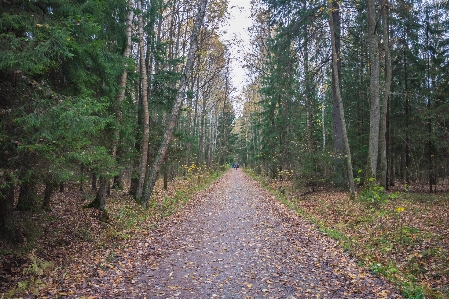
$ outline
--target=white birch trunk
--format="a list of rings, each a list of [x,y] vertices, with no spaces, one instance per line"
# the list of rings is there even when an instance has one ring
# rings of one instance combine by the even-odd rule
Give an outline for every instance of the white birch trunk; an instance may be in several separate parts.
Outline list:
[[[142,144],[140,160],[139,171],[139,180],[137,188],[136,199],[141,199],[145,180],[148,161],[149,137],[149,117],[147,76],[145,50],[145,42],[143,26],[143,17],[141,12],[138,17],[139,33],[139,38],[140,66],[141,80],[142,98],[143,120],[143,129]],[[138,1],[138,10],[141,11],[141,1]]]
[[[146,207],[148,201],[153,191],[154,186],[163,161],[165,157],[174,129],[182,102],[183,102],[185,89],[192,72],[198,43],[198,36],[202,26],[207,5],[207,0],[201,0],[199,4],[198,11],[190,41],[190,45],[186,63],[182,78],[179,85],[176,99],[170,118],[169,123],[164,135],[162,143],[157,154],[149,175],[146,180],[142,200],[142,204]]]

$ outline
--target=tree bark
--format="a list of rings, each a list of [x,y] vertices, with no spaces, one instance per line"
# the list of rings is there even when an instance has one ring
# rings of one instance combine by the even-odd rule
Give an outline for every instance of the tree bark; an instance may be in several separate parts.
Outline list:
[[[84,191],[84,166],[82,163],[80,166],[80,184],[79,191]]]
[[[97,191],[97,176],[96,174],[92,172],[91,177],[91,188],[93,191]],[[64,191],[59,191],[62,192]]]
[[[14,206],[14,184],[13,180],[11,176],[8,172],[8,170],[0,170],[0,235],[6,239],[15,241],[17,236],[15,231],[13,210]]]
[[[95,198],[91,203],[87,205],[87,208],[94,208],[103,211],[105,211],[105,207],[106,195],[108,181],[109,181],[105,176],[101,175],[99,178],[99,187]]]
[[[430,116],[431,114],[432,96],[433,94],[432,89],[435,84],[434,79],[431,84],[431,79],[433,79],[433,72],[431,70],[431,60],[435,60],[435,57],[431,57],[430,51],[429,37],[431,33],[429,26],[429,14],[428,7],[426,7],[426,45],[427,51],[426,82],[426,86],[428,93],[427,106],[427,110]],[[429,185],[429,191],[430,193],[434,192],[434,188],[433,187],[436,183],[436,175],[434,167],[434,158],[435,154],[434,145],[432,141],[433,138],[432,129],[433,126],[431,117],[428,117],[427,124],[427,128],[428,138],[426,143],[427,149],[427,162]],[[435,187],[435,192],[436,192],[436,185]]]
[[[148,160],[149,140],[149,110],[148,103],[147,74],[146,69],[145,48],[145,44],[143,22],[143,18],[142,13],[138,16],[139,30],[139,39],[140,65],[142,98],[143,120],[143,131],[141,153],[140,159],[139,174],[139,182],[137,188],[136,199],[140,200],[142,196],[143,188],[145,182],[147,169]],[[141,10],[141,1],[138,1],[138,9]]]
[[[409,146],[410,142],[409,124],[410,110],[410,102],[408,90],[408,84],[407,53],[408,47],[405,43],[403,52],[404,66],[404,82],[405,104],[405,153],[404,161],[405,163],[403,173],[403,177],[405,181],[409,186],[410,182],[410,177],[409,173],[410,159],[410,150]]]
[[[332,9],[330,13],[333,19],[333,31],[330,33],[333,34],[336,54],[336,68],[332,67],[332,77],[333,117],[333,145],[334,165],[333,184],[337,187],[343,187],[345,178],[344,177],[344,155],[345,149],[343,139],[343,135],[340,111],[340,103],[337,96],[336,88],[342,89],[341,83],[341,70],[340,47],[340,37],[341,33],[339,5],[337,1],[332,1]],[[334,81],[338,77],[340,81]],[[332,61],[334,60],[334,56],[332,56]]]
[[[121,107],[125,97],[127,80],[128,68],[128,64],[127,60],[130,55],[132,43],[132,30],[133,8],[133,0],[128,0],[128,12],[126,22],[126,43],[125,48],[123,54],[125,61],[124,69],[119,83],[120,91],[118,96],[116,105],[117,105],[115,114],[117,127],[114,132],[112,148],[112,156],[114,160],[117,160],[118,151],[118,147],[120,140],[120,126],[122,123],[122,111]],[[117,187],[122,188],[121,174],[120,174],[114,178],[114,186],[119,186]]]
[[[194,86],[195,80],[190,79],[190,88],[188,98],[187,118],[185,132],[186,132],[186,136],[193,137],[194,135],[192,124],[192,117],[193,95],[190,93],[193,93]],[[190,167],[190,159],[192,146],[192,142],[191,138],[188,138],[185,159],[185,163],[186,167]]]
[[[383,30],[383,34],[385,57],[385,90],[384,99],[381,112],[380,140],[381,164],[381,184],[385,189],[388,189],[388,180],[387,145],[387,123],[388,109],[391,90],[392,72],[390,51],[389,40],[389,26],[388,22],[389,10],[389,0],[384,0],[382,12]]]
[[[335,34],[334,29],[335,29],[333,19],[333,3],[328,2],[329,10],[329,20],[330,32],[332,47],[332,67],[334,70],[333,74],[335,83],[335,91],[339,106],[340,118],[341,126],[346,153],[347,156],[348,180],[351,197],[353,197],[355,193],[354,181],[353,174],[350,148],[347,134],[344,114],[343,103],[342,99],[340,85],[337,83],[342,81],[338,73],[338,54],[336,44]]]
[[[20,191],[16,208],[21,211],[28,211],[36,209],[37,197],[37,191],[36,189],[37,179],[35,174],[33,170],[29,175],[25,174],[19,178],[23,181],[21,181],[20,186]],[[22,175],[23,173],[26,171],[22,171]]]
[[[368,168],[367,179],[372,178],[370,177],[376,178],[377,170],[377,165],[379,146],[380,107],[379,101],[379,55],[378,40],[376,32],[376,19],[375,0],[367,0],[368,37],[369,41],[369,50],[370,70],[370,132],[369,139],[368,162]]]
[[[163,188],[164,190],[168,190],[168,166],[167,164],[166,168],[163,173]]]
[[[206,98],[204,95],[202,98],[202,106],[200,120],[200,133],[199,144],[198,163],[200,167],[204,162],[205,156],[205,127],[206,107]]]
[[[43,203],[42,205],[43,209],[48,210],[50,210],[50,202],[51,196],[58,187],[59,186],[58,182],[50,178],[47,181],[46,179],[44,194]]]
[[[312,149],[312,140],[313,124],[312,117],[313,119],[312,112],[312,102],[311,87],[312,83],[310,79],[309,62],[309,57],[308,53],[309,49],[308,28],[307,21],[304,25],[304,48],[303,46],[304,60],[305,92],[306,101],[307,119],[307,149],[309,154],[311,154],[313,150]],[[306,5],[306,0],[303,3],[303,9],[305,12],[307,8]]]
[[[170,143],[181,105],[183,101],[185,88],[193,69],[194,59],[198,43],[198,36],[203,23],[203,21],[207,5],[207,0],[201,0],[199,4],[198,13],[195,21],[186,63],[182,78],[179,85],[176,99],[169,121],[169,123],[164,135],[163,140],[151,169],[150,174],[146,181],[142,199],[142,203],[145,207],[151,195],[159,172],[167,151],[169,143]]]

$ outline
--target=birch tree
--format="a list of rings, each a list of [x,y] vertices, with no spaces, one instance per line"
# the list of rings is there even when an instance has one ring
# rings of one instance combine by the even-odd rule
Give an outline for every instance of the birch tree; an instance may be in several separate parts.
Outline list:
[[[146,64],[144,26],[142,11],[142,1],[138,1],[137,9],[141,12],[138,17],[139,37],[140,70],[141,78],[141,96],[143,115],[143,126],[142,145],[140,154],[139,175],[139,180],[137,188],[136,199],[140,200],[142,193],[146,175],[147,167],[149,143],[149,130],[150,122],[148,102],[147,68]]]
[[[133,13],[134,9],[133,0],[129,0],[127,5],[128,11],[126,21],[126,28],[125,26],[126,41],[125,48],[123,52],[123,56],[125,60],[125,63],[122,75],[121,76],[119,84],[120,90],[117,99],[116,118],[116,122],[119,127],[115,129],[112,148],[112,155],[114,159],[117,159],[117,151],[120,140],[120,126],[122,123],[123,115],[121,107],[125,98],[127,81],[128,75],[128,64],[130,56],[132,44],[132,29]],[[120,178],[114,183],[121,185]]]
[[[165,131],[162,143],[159,149],[150,171],[149,175],[145,182],[144,191],[142,199],[143,205],[146,206],[152,193],[157,177],[165,157],[174,129],[184,97],[185,88],[191,75],[193,67],[195,54],[197,49],[199,32],[202,26],[207,5],[207,0],[200,0],[198,11],[194,25],[189,47],[186,64],[184,69],[183,76],[179,84],[176,100],[170,116],[168,126]]]

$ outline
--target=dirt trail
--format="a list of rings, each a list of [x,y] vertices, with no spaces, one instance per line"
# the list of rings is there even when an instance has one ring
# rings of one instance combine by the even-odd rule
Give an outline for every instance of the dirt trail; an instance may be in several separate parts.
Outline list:
[[[68,289],[76,288],[77,299],[81,294],[109,298],[299,298],[400,298],[391,286],[357,267],[354,261],[340,250],[334,241],[320,233],[307,222],[284,207],[240,170],[230,170],[220,179],[196,198],[184,209],[168,219],[138,243],[122,251],[109,266],[99,271],[82,285],[68,286]]]

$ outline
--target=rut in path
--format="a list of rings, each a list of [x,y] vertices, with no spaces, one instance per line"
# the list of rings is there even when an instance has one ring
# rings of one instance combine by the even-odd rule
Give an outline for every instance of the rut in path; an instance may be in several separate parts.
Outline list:
[[[77,294],[94,295],[104,298],[118,297],[125,298],[401,298],[389,284],[357,267],[354,261],[340,249],[332,239],[321,234],[310,224],[286,208],[240,170],[229,170],[225,175],[196,198],[185,208],[165,221],[158,229],[151,232],[135,247],[128,247],[117,259],[114,266],[100,276],[92,278],[87,285],[77,286]],[[135,257],[138,250],[138,260],[127,257]]]

